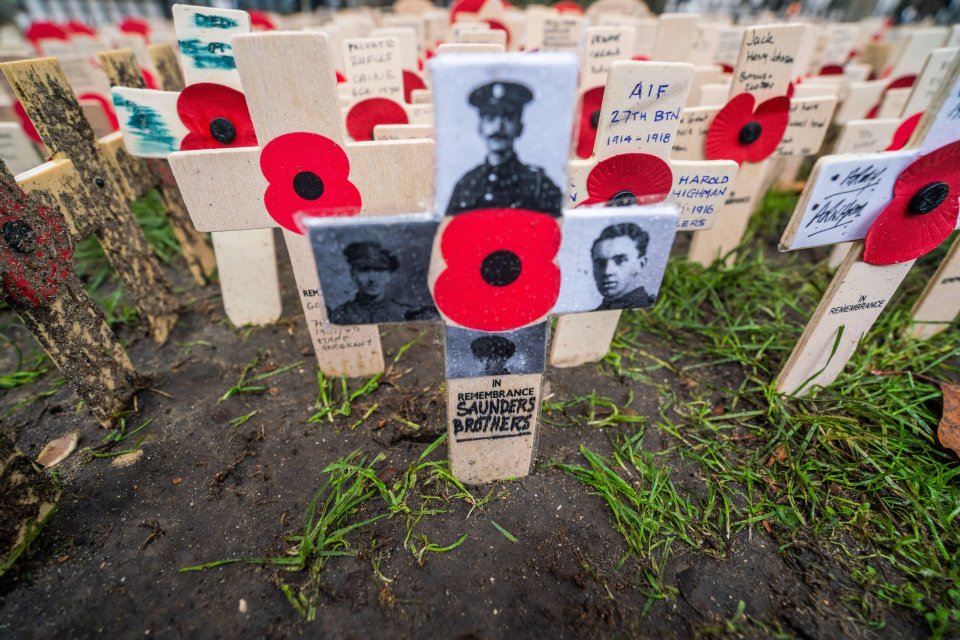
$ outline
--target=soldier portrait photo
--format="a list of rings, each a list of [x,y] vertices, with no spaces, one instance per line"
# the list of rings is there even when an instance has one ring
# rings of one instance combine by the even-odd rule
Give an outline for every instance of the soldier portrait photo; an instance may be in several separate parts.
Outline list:
[[[594,280],[603,300],[597,310],[607,310],[651,307],[656,301],[656,291],[652,294],[645,289],[644,284],[646,278],[647,250],[650,240],[649,234],[635,224],[627,222],[612,225],[605,228],[593,243],[591,253]]]
[[[484,209],[520,209],[560,217],[563,206],[569,139],[548,133],[566,129],[563,123],[569,120],[572,131],[574,105],[570,98],[576,91],[576,70],[564,54],[544,53],[534,57],[523,54],[507,54],[495,61],[483,55],[458,57],[458,61],[470,58],[471,62],[448,67],[442,56],[431,62],[435,85],[444,89],[434,94],[437,135],[436,209],[439,214],[453,216]],[[557,65],[556,73],[543,74],[543,60],[554,60]],[[456,135],[441,135],[444,130],[457,131]]]
[[[565,212],[561,245],[558,256],[561,272],[561,289],[552,313],[560,314],[574,312],[646,308],[655,304],[677,228],[678,207],[668,203],[641,206],[578,208]]]
[[[357,220],[308,226],[311,240],[315,248],[315,257],[329,322],[339,325],[374,324],[423,320],[437,320],[439,316],[425,283],[429,266],[430,244],[437,225],[433,221],[406,227],[388,229],[380,222]]]
[[[487,376],[501,376],[544,372],[546,323],[540,323],[518,330],[499,333],[487,333],[451,326],[446,326],[447,376],[451,378],[469,378]]]
[[[524,164],[514,148],[515,142],[523,133],[523,109],[533,98],[532,92],[522,84],[507,82],[493,82],[482,85],[470,93],[468,101],[478,112],[478,133],[486,141],[487,153],[483,163],[469,171],[457,182],[445,214],[452,215],[477,209],[494,208],[512,208],[543,212],[559,217],[562,200],[562,192],[539,167]]]

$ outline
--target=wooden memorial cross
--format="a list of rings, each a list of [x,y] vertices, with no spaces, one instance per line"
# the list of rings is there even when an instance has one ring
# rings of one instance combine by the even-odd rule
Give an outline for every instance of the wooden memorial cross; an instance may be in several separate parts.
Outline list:
[[[326,35],[318,32],[276,32],[235,36],[231,42],[260,147],[186,151],[171,154],[169,160],[195,225],[205,232],[282,227],[309,330],[321,369],[326,375],[365,376],[383,371],[383,358],[376,326],[337,327],[329,324],[309,246],[295,218],[299,215],[364,214],[376,215],[423,208],[430,201],[433,191],[433,141],[425,140],[344,144],[344,133],[332,56]],[[306,77],[300,71],[305,63],[318,71]],[[344,188],[348,178],[354,189]]]
[[[825,96],[792,100],[786,96],[793,74],[794,60],[802,41],[805,27],[801,25],[753,26],[745,30],[726,105],[722,107],[693,107],[685,109],[674,147],[674,157],[682,159],[732,159],[740,163],[740,169],[729,193],[723,221],[708,231],[696,234],[692,240],[689,259],[707,265],[739,245],[751,214],[760,201],[770,166],[767,158],[813,154],[818,149],[826,133],[836,102],[836,97]]]
[[[630,60],[634,47],[634,29],[629,26],[591,26],[586,29],[585,41],[579,83],[579,95],[575,134],[577,142],[575,150],[576,157],[589,158],[593,153],[599,124],[600,112],[609,71],[612,63],[619,60]]]
[[[657,293],[676,230],[678,209],[674,204],[573,209],[560,217],[576,90],[577,60],[565,53],[442,56],[431,60],[437,123],[436,202],[433,213],[361,218],[305,218],[331,322],[345,321],[360,297],[377,295],[382,301],[370,321],[383,323],[440,318],[444,321],[449,447],[452,472],[463,482],[474,484],[529,474],[536,446],[547,335],[551,314],[592,311],[612,289],[623,293],[625,307],[643,306]]]
[[[567,204],[572,207],[588,204],[652,203],[669,199],[682,206],[677,228],[681,231],[700,231],[714,227],[738,168],[733,160],[699,161],[670,159],[673,141],[694,77],[694,67],[686,63],[619,61],[611,65],[598,118],[599,126],[592,157],[586,160],[575,159],[569,163],[570,180]],[[600,311],[559,317],[551,346],[550,361],[554,366],[573,366],[602,359],[608,351],[620,317],[620,309],[615,302],[604,301]]]
[[[141,159],[130,156],[123,147],[122,132],[119,131],[100,141],[111,149],[128,189],[128,195],[132,199],[142,196],[152,188],[158,189],[174,234],[180,245],[189,270],[197,284],[204,285],[217,266],[214,254],[205,237],[194,228],[168,165],[164,159]],[[134,53],[128,49],[97,53],[98,58],[111,85],[136,88],[146,90],[146,83]]]
[[[402,65],[401,42],[396,36],[377,36],[367,38],[347,39],[343,41],[345,70],[349,92],[349,99],[344,111],[346,132],[351,140],[357,142],[374,140],[374,128],[379,125],[420,124],[432,124],[433,104],[409,104],[405,98],[404,71]]]
[[[218,148],[256,145],[256,140],[241,88],[229,39],[233,34],[250,33],[250,18],[246,12],[176,5],[174,13],[186,82],[180,80],[176,55],[169,47],[162,50],[152,46],[151,54],[163,82],[163,91],[151,90],[137,84],[131,73],[120,74],[135,63],[129,54],[115,52],[105,55],[104,66],[111,75],[113,102],[117,112],[126,149],[132,156],[150,159],[156,172],[165,176],[169,168],[165,160],[173,152],[181,149]],[[273,233],[269,228],[248,230],[216,232],[211,235],[225,313],[235,326],[271,324],[280,317],[282,308]],[[165,180],[164,190],[177,205],[183,197],[171,177]]]
[[[73,246],[68,222],[58,208],[56,195],[43,191],[50,175],[73,175],[69,160],[55,160],[22,174],[17,181],[0,161],[0,281],[5,299],[38,341],[65,378],[103,426],[111,426],[133,393],[138,377],[127,355],[75,272],[72,260]]]
[[[72,163],[52,166],[45,176],[45,188],[54,194],[71,214],[70,236],[77,242],[92,234],[96,235],[111,266],[120,276],[124,289],[142,316],[148,321],[154,340],[163,344],[177,319],[177,305],[159,261],[152,251],[130,208],[123,185],[107,152],[97,141],[66,78],[54,58],[5,63],[0,67],[54,160],[68,159]]]
[[[916,259],[937,247],[957,227],[960,191],[960,63],[955,63],[904,150],[880,153],[820,157],[781,241],[781,251],[855,241],[776,381],[777,391],[802,395],[814,385],[826,386],[835,380]]]

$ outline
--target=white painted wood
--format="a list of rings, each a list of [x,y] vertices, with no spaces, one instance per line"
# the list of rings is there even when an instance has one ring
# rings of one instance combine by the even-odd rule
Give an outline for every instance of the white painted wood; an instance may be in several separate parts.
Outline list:
[[[909,335],[918,339],[928,339],[949,328],[960,312],[960,238],[954,243],[911,310],[911,318],[913,322],[906,331]]]

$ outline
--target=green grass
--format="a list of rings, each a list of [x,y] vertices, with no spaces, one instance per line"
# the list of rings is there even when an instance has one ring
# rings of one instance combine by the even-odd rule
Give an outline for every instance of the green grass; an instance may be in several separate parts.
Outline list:
[[[960,334],[954,329],[923,343],[903,336],[911,306],[949,242],[914,269],[835,384],[803,398],[780,396],[771,385],[832,276],[822,263],[792,255],[771,265],[760,250],[758,236],[773,242],[793,205],[791,197],[772,193],[762,214],[753,221],[745,250],[732,267],[705,269],[682,260],[671,260],[657,306],[652,311],[626,313],[606,366],[619,376],[646,383],[660,401],[660,416],[650,427],[671,435],[664,451],[642,451],[643,429],[614,441],[609,457],[583,448],[586,464],[559,465],[604,499],[644,577],[639,583],[653,595],[668,595],[660,580],[664,558],[677,543],[701,549],[703,535],[718,540],[749,528],[770,530],[787,562],[804,546],[818,545],[836,558],[857,586],[843,598],[852,619],[882,629],[885,613],[898,605],[915,611],[925,619],[934,638],[960,634],[960,462],[936,443],[934,435],[942,407],[940,389],[920,379],[960,380]],[[679,488],[670,483],[669,468],[693,464],[697,483]],[[658,383],[654,372],[671,374],[666,383]]]

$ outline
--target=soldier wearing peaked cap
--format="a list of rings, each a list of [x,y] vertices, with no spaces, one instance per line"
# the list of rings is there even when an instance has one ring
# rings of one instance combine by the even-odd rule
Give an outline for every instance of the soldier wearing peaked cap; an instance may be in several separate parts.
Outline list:
[[[344,249],[343,254],[350,267],[351,277],[358,291],[354,299],[339,306],[329,312],[330,321],[335,324],[367,324],[432,319],[438,317],[434,307],[420,309],[392,298],[387,291],[393,275],[399,267],[399,262],[396,256],[376,242],[353,242]]]
[[[445,214],[452,215],[479,209],[500,208],[512,208],[543,212],[558,218],[562,202],[562,192],[540,168],[521,163],[514,149],[514,142],[523,132],[522,114],[524,106],[534,98],[532,92],[521,84],[497,81],[480,86],[469,94],[469,103],[479,111],[479,133],[486,141],[488,152],[484,162],[467,173],[456,183]]]
[[[507,375],[511,373],[505,364],[513,356],[516,350],[515,344],[507,338],[495,335],[480,336],[472,341],[470,347],[474,356],[481,364],[483,368],[481,375],[486,376]]]

